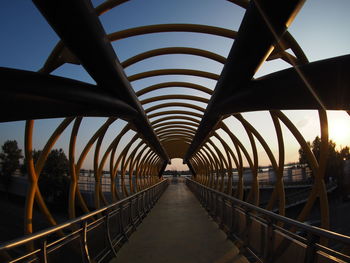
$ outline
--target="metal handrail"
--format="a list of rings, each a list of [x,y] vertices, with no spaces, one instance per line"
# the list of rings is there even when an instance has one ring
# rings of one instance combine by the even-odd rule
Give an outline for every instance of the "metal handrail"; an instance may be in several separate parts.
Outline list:
[[[287,224],[301,229],[306,230],[311,233],[317,235],[342,242],[350,245],[350,237],[345,235],[340,234],[332,231],[327,230],[306,224],[295,220],[275,213],[268,210],[264,209],[243,201],[231,196],[213,189],[203,185],[199,183],[188,178],[185,179],[188,180],[206,189],[234,202],[242,207],[246,207],[250,211],[254,211],[274,219],[275,221],[279,221]]]
[[[196,185],[200,190],[204,190],[214,194],[216,197],[210,197],[216,200],[218,196],[222,198],[223,203],[227,201],[231,202],[231,207],[240,210],[250,217],[253,217],[268,225],[273,225],[273,228],[279,230],[290,237],[295,240],[301,241],[306,244],[317,236],[317,240],[325,239],[337,242],[350,246],[350,237],[345,235],[306,224],[264,209],[243,201],[236,198],[203,185],[193,180],[186,178],[186,183],[190,185]],[[349,256],[337,251],[332,251],[332,249],[322,245],[323,244],[315,244],[318,242],[314,242],[312,245],[318,249],[326,250],[330,252],[330,254],[336,253],[340,257],[350,260]],[[299,236],[291,231],[280,225],[287,225],[293,229],[297,229],[306,232],[308,236],[305,238]],[[214,217],[220,217],[217,211],[217,202],[215,206],[215,211],[210,211],[215,214]],[[201,197],[201,193],[197,193],[201,202],[204,202]],[[204,204],[208,210],[208,204]],[[226,215],[222,215],[223,218]]]
[[[44,239],[53,233],[57,233],[64,229],[72,227],[75,225],[79,224],[82,226],[77,229],[60,238],[59,237],[59,242],[62,242],[70,238],[72,234],[76,234],[83,231],[85,237],[87,228],[98,221],[104,221],[107,216],[113,214],[116,210],[120,210],[120,207],[127,203],[131,202],[135,199],[141,197],[146,198],[145,195],[149,193],[152,194],[152,198],[148,198],[144,203],[151,202],[151,204],[147,205],[146,212],[151,208],[160,195],[165,189],[168,184],[168,180],[165,179],[160,182],[154,185],[149,187],[121,200],[114,203],[89,213],[67,221],[61,224],[54,226],[48,228],[29,235],[18,238],[13,240],[0,243],[0,252],[15,248],[16,247],[25,245],[37,240],[41,240]],[[42,250],[42,248],[37,248],[32,251],[28,251],[26,255],[20,256],[23,258],[36,254]],[[52,241],[52,242],[45,244],[45,248],[51,247],[55,243],[57,243],[57,240]],[[102,219],[100,218],[94,219],[95,215],[103,214]],[[87,223],[87,221],[93,219],[93,222]],[[159,191],[152,191],[156,189]]]

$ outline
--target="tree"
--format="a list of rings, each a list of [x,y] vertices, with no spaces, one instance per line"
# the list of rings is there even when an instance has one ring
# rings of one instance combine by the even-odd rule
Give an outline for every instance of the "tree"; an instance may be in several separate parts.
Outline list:
[[[69,185],[69,180],[68,173],[69,165],[67,157],[62,149],[55,149],[50,152],[46,161],[42,172],[39,178],[39,182],[40,190],[47,202],[57,205],[61,205],[66,203],[68,197]],[[40,155],[41,151],[33,151],[33,159],[36,160]]]
[[[12,176],[15,171],[20,167],[20,163],[19,161],[23,158],[22,154],[22,150],[18,148],[18,145],[16,140],[7,140],[2,146],[2,151],[0,154],[0,158],[2,167],[0,176],[1,182],[4,186],[6,190],[6,192],[8,188],[11,183]]]
[[[350,150],[348,146],[345,147],[340,150],[340,155],[343,160],[349,160],[350,158]]]
[[[49,154],[45,163],[42,171],[39,177],[39,184],[40,190],[46,202],[51,204],[58,205],[63,205],[67,203],[68,194],[69,190],[69,181],[68,172],[69,166],[67,157],[62,149],[53,149]],[[34,163],[37,162],[42,152],[41,150],[33,150],[32,154]],[[25,161],[21,169],[24,171],[27,171]]]
[[[328,156],[326,170],[326,180],[330,177],[335,178],[340,181],[343,175],[343,159],[350,159],[349,148],[347,147],[343,148],[338,152],[336,149],[336,143],[330,140],[328,144]],[[318,162],[320,157],[320,152],[321,140],[317,135],[312,143],[307,142],[316,158]],[[303,149],[301,147],[299,150],[299,160],[300,164],[307,164],[310,168],[310,164]]]
[[[308,159],[306,154],[303,148],[301,147],[298,152],[299,152],[299,163],[302,164],[308,164]],[[307,142],[308,146],[311,147],[311,146],[310,142]]]
[[[319,162],[320,156],[321,140],[319,136],[316,136],[313,142],[312,143],[312,151],[315,156],[315,157]]]

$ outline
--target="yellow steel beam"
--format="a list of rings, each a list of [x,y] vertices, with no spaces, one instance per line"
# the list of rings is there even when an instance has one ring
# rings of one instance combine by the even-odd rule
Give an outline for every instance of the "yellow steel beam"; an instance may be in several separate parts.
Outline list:
[[[188,103],[176,102],[172,102],[170,103],[165,103],[156,105],[151,107],[147,109],[145,109],[146,114],[147,113],[160,109],[168,107],[178,107],[191,108],[200,112],[204,112],[205,110],[204,108],[193,104]]]
[[[197,70],[187,69],[161,69],[157,70],[153,70],[134,74],[135,75],[128,76],[128,80],[131,82],[142,79],[151,77],[169,75],[186,75],[200,77],[206,78],[214,80],[218,80],[219,79],[219,75],[209,72]]]
[[[186,82],[165,82],[161,83],[158,83],[142,89],[137,92],[136,93],[137,96],[141,96],[150,92],[155,91],[160,89],[177,87],[193,89],[196,90],[201,91],[210,95],[212,94],[212,90],[208,88],[194,83]]]
[[[142,100],[139,102],[143,105],[154,102],[165,100],[188,100],[202,102],[207,104],[209,100],[205,98],[197,96],[190,95],[176,94],[174,95],[167,95],[151,97],[147,99]]]
[[[155,57],[163,55],[176,54],[183,54],[194,55],[211,59],[218,62],[223,64],[226,62],[226,58],[222,56],[212,52],[205,50],[195,48],[183,47],[168,47],[166,48],[161,48],[147,51],[140,54],[134,56],[122,62],[121,64],[123,68],[127,68],[127,67],[136,63],[152,57]]]
[[[155,113],[149,114],[147,115],[149,119],[150,119],[161,116],[166,115],[176,115],[174,114],[181,115],[186,115],[197,117],[200,119],[203,115],[195,112],[180,110],[172,110],[168,111],[163,111]]]

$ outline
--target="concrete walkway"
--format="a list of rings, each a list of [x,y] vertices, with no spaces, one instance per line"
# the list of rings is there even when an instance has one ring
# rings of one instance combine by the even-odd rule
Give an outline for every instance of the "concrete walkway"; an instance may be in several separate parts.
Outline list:
[[[178,184],[171,184],[150,213],[125,245],[120,250],[117,257],[110,262],[114,263],[121,262],[128,262],[139,263],[137,262],[168,263],[178,262],[185,263],[210,263],[214,262],[218,263],[231,262],[248,262],[243,256],[238,254],[238,250],[231,241],[227,240],[225,235],[209,217],[207,213],[187,187],[181,180]]]

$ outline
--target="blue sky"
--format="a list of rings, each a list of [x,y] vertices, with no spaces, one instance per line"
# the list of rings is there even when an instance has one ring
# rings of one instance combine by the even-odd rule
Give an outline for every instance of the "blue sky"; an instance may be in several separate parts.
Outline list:
[[[237,30],[245,10],[225,0],[179,0],[175,1],[155,0],[132,0],[99,17],[107,33],[144,25],[164,23],[189,23],[204,24]],[[0,66],[17,68],[35,71],[41,67],[59,39],[31,1],[21,1],[3,0],[0,12]],[[350,0],[307,0],[289,30],[307,55],[310,61],[318,60],[350,53],[349,14]],[[232,39],[193,33],[160,33],[144,36],[139,36],[114,42],[113,45],[120,61],[147,50],[160,47],[179,46],[202,48],[226,56],[233,42]],[[129,75],[151,69],[172,68],[183,68],[204,70],[221,74],[222,64],[205,59],[187,55],[167,55],[156,58],[152,58],[131,66],[124,71]],[[313,111],[285,112],[299,128],[307,140],[312,140],[319,132],[317,114]],[[330,112],[331,137],[339,145],[346,146],[350,140],[350,118],[343,112],[338,113]],[[215,88],[215,81],[189,76],[168,76],[149,78],[132,83],[135,91],[161,81],[192,81],[210,88]],[[269,115],[265,112],[244,114],[248,120],[254,123],[258,129],[265,136],[276,152],[276,139],[270,127],[271,121]],[[23,149],[24,122],[0,123],[0,144],[9,139],[16,139]],[[37,149],[41,148],[61,119],[36,121],[34,142]],[[93,81],[81,66],[67,64],[53,72],[53,74],[93,83]],[[81,149],[83,144],[103,122],[104,118],[85,118],[79,134],[78,153]],[[255,76],[255,78],[290,66],[283,61],[265,62]],[[287,161],[296,161],[298,145],[285,129],[287,149]],[[118,120],[109,130],[104,143],[104,149],[125,123]],[[230,118],[226,121],[243,141],[248,141],[241,127]],[[67,152],[70,126],[56,144],[55,148],[63,148]],[[166,89],[161,92],[148,94],[153,96],[164,94],[189,92],[182,89]],[[261,158],[262,165],[267,164],[266,157]],[[342,127],[343,134],[337,134],[340,128],[335,127]],[[190,92],[195,95],[206,96],[201,93]],[[174,164],[172,168],[180,168],[179,164]],[[103,1],[93,1],[95,6]],[[85,167],[91,167],[88,160]]]

